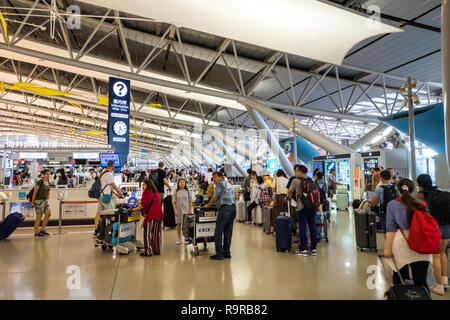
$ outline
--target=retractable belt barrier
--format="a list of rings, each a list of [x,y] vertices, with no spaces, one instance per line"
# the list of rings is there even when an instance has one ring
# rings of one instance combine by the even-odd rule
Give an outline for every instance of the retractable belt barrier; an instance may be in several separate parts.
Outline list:
[[[59,210],[58,227],[58,231],[57,235],[62,235],[67,234],[66,232],[62,232],[62,208],[64,204],[81,204],[96,203],[99,201],[69,201],[59,200]]]

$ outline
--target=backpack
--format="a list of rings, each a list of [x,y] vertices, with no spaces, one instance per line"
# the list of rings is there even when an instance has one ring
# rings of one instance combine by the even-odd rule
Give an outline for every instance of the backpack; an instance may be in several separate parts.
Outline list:
[[[321,198],[318,185],[310,178],[302,178],[301,181],[303,192],[300,196],[300,198],[305,208],[310,209],[318,208],[320,206],[321,202]]]
[[[88,197],[97,199],[99,198],[101,194],[108,185],[106,185],[102,190],[101,187],[101,178],[102,176],[105,172],[100,175],[100,176],[93,184],[88,192]]]
[[[450,193],[436,189],[432,191],[428,191],[428,194],[425,200],[426,200],[429,212],[437,221],[439,225],[450,224]]]
[[[29,192],[26,197],[29,202],[32,202],[32,199],[34,191],[34,186]]]
[[[399,195],[396,188],[394,184],[390,185],[384,185],[380,187],[383,188],[383,201],[380,205],[380,214],[382,213],[386,213],[387,204],[391,201],[397,198]]]
[[[261,191],[260,196],[259,203],[261,207],[266,207],[270,206],[271,200],[271,198],[267,189],[263,189],[259,187],[258,187]]]
[[[322,189],[316,181],[316,183],[319,189],[320,197],[320,204],[324,204],[326,201],[326,194],[324,190],[326,186],[326,183],[324,183]]]
[[[421,254],[435,254],[439,253],[441,239],[441,235],[438,224],[435,218],[429,214],[424,206],[414,209],[414,212],[409,230],[409,237],[407,240],[401,228],[400,230],[408,244],[409,248],[414,251]],[[402,202],[401,198],[397,198],[396,201]]]
[[[153,171],[150,175],[151,180],[154,182],[157,187],[158,183],[158,180],[159,176],[157,171],[155,171],[157,170]]]

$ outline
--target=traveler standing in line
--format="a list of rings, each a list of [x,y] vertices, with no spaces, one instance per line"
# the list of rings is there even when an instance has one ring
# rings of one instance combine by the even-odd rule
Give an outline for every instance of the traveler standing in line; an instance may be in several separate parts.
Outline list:
[[[94,183],[97,179],[98,178],[94,168],[90,167],[92,168],[89,168],[89,172],[85,175],[86,184],[86,188],[90,189]]]
[[[344,185],[343,183],[337,182],[335,178],[336,170],[337,169],[331,169],[328,178],[327,186],[329,199],[332,200],[335,193],[336,193],[337,185]]]
[[[445,289],[449,288],[448,275],[448,258],[446,254],[446,250],[450,236],[450,224],[448,224],[450,213],[447,206],[443,207],[439,207],[440,204],[449,202],[443,201],[439,201],[441,197],[445,197],[445,193],[439,191],[438,187],[433,187],[431,177],[426,174],[422,174],[417,177],[417,182],[419,191],[417,195],[418,199],[422,200],[426,202],[430,213],[436,220],[438,223],[440,231],[442,235],[439,254],[433,254],[433,269],[436,282],[430,289],[433,292],[440,295],[444,295]]]
[[[172,204],[174,209],[178,239],[176,243],[177,245],[181,245],[181,230],[184,214],[193,214],[193,209],[191,196],[184,179],[179,179],[176,189],[172,196]]]
[[[282,169],[278,169],[275,175],[275,178],[272,185],[273,192],[275,196],[273,204],[273,208],[271,216],[271,222],[270,233],[274,233],[274,227],[276,218],[283,212],[287,212],[288,208],[286,196],[287,192],[287,187],[288,179],[286,173]]]
[[[307,245],[307,226],[309,227],[311,242],[311,255],[316,257],[317,253],[316,246],[317,248],[316,215],[316,209],[309,209],[305,207],[301,199],[301,196],[304,192],[303,188],[302,183],[307,177],[308,169],[303,165],[295,165],[294,168],[295,175],[298,179],[293,180],[289,189],[287,192],[288,199],[292,197],[292,193],[295,191],[297,199],[297,212],[300,230],[300,243],[299,250],[294,252],[296,256],[297,255],[301,255],[306,257],[309,255]]]
[[[114,160],[108,160],[107,167],[100,176],[100,181],[102,193],[98,199],[97,209],[97,213],[94,222],[94,230],[97,230],[97,226],[100,219],[100,212],[105,210],[114,209],[114,203],[112,198],[113,194],[122,199],[125,198],[120,190],[115,183],[113,174],[115,166]]]
[[[269,195],[273,200],[273,191],[272,187],[273,179],[270,169],[269,171],[268,169],[263,177],[264,181],[264,184],[267,190],[268,190]]]
[[[247,202],[250,201],[250,188],[252,177],[252,171],[251,169],[247,169],[247,174],[249,174],[245,178],[243,182],[243,191],[244,201],[246,204],[247,207]]]
[[[31,203],[32,203],[32,208],[35,208],[36,216],[34,224],[34,236],[39,237],[50,236],[45,230],[51,215],[50,207],[48,201],[50,193],[50,185],[49,180],[51,173],[48,169],[42,170],[42,179],[39,180],[36,185],[35,185]],[[44,214],[46,216],[42,222],[42,228],[41,225],[41,221]]]
[[[330,222],[330,206],[326,196],[327,194],[327,185],[323,179],[323,175],[322,172],[318,171],[314,176],[313,178],[318,186],[319,187],[321,208],[320,206],[321,213],[322,212],[326,212],[327,217],[327,221]]]
[[[212,168],[208,168],[208,171],[205,177],[205,182],[209,183],[208,184],[209,186],[212,182],[213,184],[213,175]]]
[[[147,257],[154,255],[160,255],[161,250],[162,232],[162,223],[164,216],[157,188],[153,181],[151,179],[143,181],[143,192],[141,201],[137,207],[132,210],[135,211],[141,211],[141,215],[144,217],[144,221],[142,225],[143,229],[144,247],[144,252],[139,255]]]
[[[411,250],[405,238],[409,238],[409,230],[414,212],[414,210],[426,206],[411,195],[415,190],[415,185],[411,180],[404,178],[398,182],[398,189],[401,190],[401,201],[390,201],[387,206],[386,228],[387,230],[384,252],[386,258],[394,257],[399,271],[403,278],[408,278],[409,272],[408,265],[411,267],[413,279],[415,285],[423,285],[429,290],[427,283],[427,271],[432,258],[431,254],[421,254]],[[394,284],[401,284],[400,278],[397,272],[394,272],[393,281]],[[403,229],[404,237],[401,232]]]
[[[380,175],[380,180],[381,186],[377,187],[373,196],[371,200],[371,206],[374,207],[379,206],[378,212],[379,214],[382,229],[383,233],[386,233],[386,210],[388,203],[398,197],[399,195],[396,185],[391,182],[391,174],[388,170],[383,170]]]
[[[261,193],[265,188],[263,179],[261,176],[257,176],[256,179],[256,183],[252,183],[251,199],[251,203],[247,208],[247,223],[251,223],[253,219],[253,221],[254,225],[256,222],[257,213],[256,211],[261,209],[259,206]],[[255,214],[252,220],[252,211],[255,210]]]
[[[167,187],[171,193],[172,189],[169,184],[166,174],[164,170],[164,163],[159,161],[158,168],[152,175],[156,175],[156,179],[151,179],[157,181],[154,181],[156,187],[159,194],[161,204],[163,203],[164,195],[165,189],[164,191],[164,186],[168,186]]]
[[[223,176],[220,172],[216,172],[213,176],[214,182],[216,186],[214,190],[214,195],[209,202],[203,208],[208,208],[216,203],[219,209],[217,217],[214,238],[215,236],[215,242],[216,254],[210,257],[212,260],[222,260],[225,258],[231,258],[231,250],[230,252],[231,245],[234,221],[236,217],[236,213],[235,194],[234,189],[231,184],[223,180]]]

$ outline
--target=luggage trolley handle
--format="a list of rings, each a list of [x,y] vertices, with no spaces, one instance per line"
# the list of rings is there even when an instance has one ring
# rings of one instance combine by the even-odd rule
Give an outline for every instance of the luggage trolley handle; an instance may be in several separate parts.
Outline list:
[[[379,260],[381,261],[381,265],[384,272],[389,282],[390,286],[394,285],[393,284],[389,275],[388,275],[386,270],[384,260],[387,258],[383,255],[378,255]],[[399,270],[397,265],[393,256],[392,257],[392,258],[395,269],[394,271],[398,274],[402,285],[406,285],[406,283],[403,278],[400,271]]]

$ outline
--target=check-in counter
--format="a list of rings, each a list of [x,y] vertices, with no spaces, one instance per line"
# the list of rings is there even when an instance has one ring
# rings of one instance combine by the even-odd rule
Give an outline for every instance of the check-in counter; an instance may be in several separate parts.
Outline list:
[[[78,225],[93,224],[93,220],[97,212],[97,200],[88,197],[88,188],[65,188],[59,189],[55,188],[51,188],[50,192],[50,196],[48,201],[50,206],[51,214],[49,225],[58,225],[58,221],[61,207],[62,225]],[[25,220],[22,226],[32,226],[35,216],[35,212],[26,196],[29,192],[30,188],[17,188],[13,189],[6,189],[0,190],[1,194],[9,197],[2,200],[2,215],[8,216],[10,213],[17,212],[21,213],[25,216]],[[59,202],[63,195],[63,199]]]

